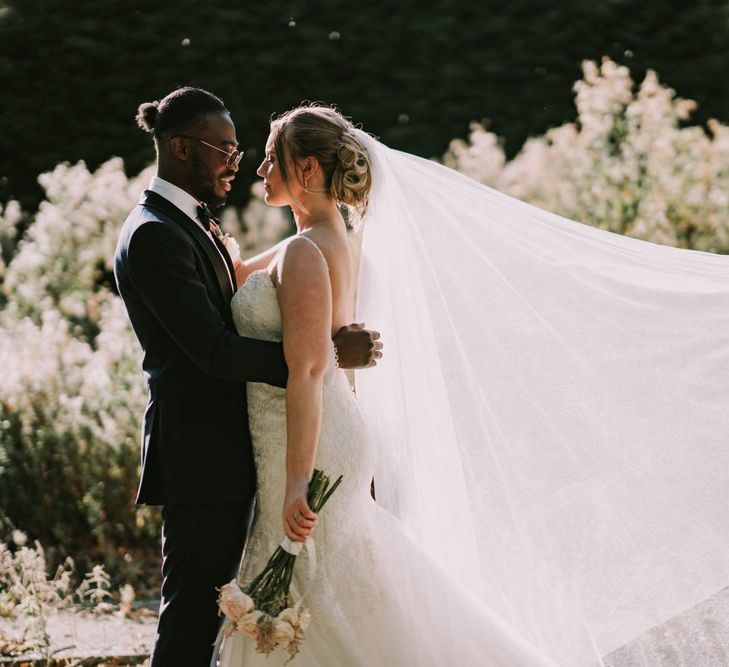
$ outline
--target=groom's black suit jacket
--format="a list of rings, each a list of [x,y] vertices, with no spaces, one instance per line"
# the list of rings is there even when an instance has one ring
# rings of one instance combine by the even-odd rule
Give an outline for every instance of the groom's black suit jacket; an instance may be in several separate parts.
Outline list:
[[[234,290],[220,254],[209,237],[190,218],[162,196],[147,190],[141,202],[129,215],[123,227],[115,255],[114,269],[117,285],[144,353],[142,364],[149,390],[149,400],[144,417],[142,448],[142,475],[136,502],[146,504],[171,504],[250,500],[256,488],[247,413],[245,381],[264,382],[283,387],[288,377],[281,344],[242,338],[235,333],[230,304]],[[228,255],[224,253],[230,272],[234,276]]]

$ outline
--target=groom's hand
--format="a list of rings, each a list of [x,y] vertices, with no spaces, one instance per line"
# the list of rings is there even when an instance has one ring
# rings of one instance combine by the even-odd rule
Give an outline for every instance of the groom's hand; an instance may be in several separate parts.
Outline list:
[[[381,334],[376,331],[366,329],[364,323],[353,323],[339,329],[333,339],[337,352],[339,367],[345,369],[369,368],[376,365],[378,359],[382,358],[382,343],[379,339]]]

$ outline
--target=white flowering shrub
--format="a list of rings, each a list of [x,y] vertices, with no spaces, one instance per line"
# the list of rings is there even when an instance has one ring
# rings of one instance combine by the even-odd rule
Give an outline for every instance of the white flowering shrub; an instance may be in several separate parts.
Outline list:
[[[0,541],[0,618],[22,619],[22,639],[19,643],[22,647],[23,652],[31,651],[38,652],[47,660],[53,656],[53,646],[48,630],[48,621],[50,616],[60,610],[70,608],[89,610],[97,614],[107,614],[115,612],[128,617],[132,612],[132,605],[135,595],[134,588],[128,584],[123,585],[115,595],[110,591],[111,581],[103,565],[95,565],[83,578],[77,587],[74,582],[77,578],[73,559],[67,558],[57,567],[53,575],[49,575],[49,566],[44,549],[37,540],[31,547],[26,534],[19,530],[14,530],[8,543]]]
[[[4,277],[7,264],[10,260],[14,253],[20,225],[23,219],[23,214],[20,205],[17,201],[10,201],[4,207],[0,206],[0,281]],[[4,302],[0,294],[0,305]]]
[[[121,160],[113,158],[91,174],[82,163],[60,166],[39,178],[48,196],[18,239],[22,212],[12,203],[5,207],[0,230],[15,246],[2,276],[3,311],[0,315],[0,362],[5,370],[0,376],[0,509],[11,525],[21,528],[50,546],[50,553],[57,558],[78,554],[90,559],[101,556],[114,565],[123,561],[115,549],[118,545],[141,546],[157,530],[149,509],[132,507],[133,493],[137,482],[139,419],[146,398],[139,367],[140,355],[121,303],[110,283],[112,257],[121,222],[137,200],[149,173],[127,180]]]
[[[151,177],[151,168],[130,180],[124,173],[122,161],[115,157],[91,173],[82,162],[72,166],[63,164],[39,178],[47,197],[33,217],[25,216],[15,201],[0,209],[0,365],[0,516],[5,522],[4,529],[20,528],[44,543],[57,561],[70,554],[85,565],[102,557],[112,572],[134,570],[128,551],[139,550],[158,552],[158,516],[149,508],[132,505],[138,480],[140,430],[146,395],[141,368],[141,352],[113,283],[112,262],[120,227]],[[234,211],[225,211],[225,227],[237,236],[244,255],[250,255],[278,241],[290,226],[281,211],[265,208],[255,194],[242,222]]]
[[[9,618],[22,617],[25,621],[25,637],[30,640],[27,647],[40,651],[44,657],[49,658],[51,643],[47,628],[48,616],[56,609],[62,608],[68,605],[72,591],[71,581],[74,562],[69,558],[58,567],[54,576],[49,577],[45,553],[41,545],[37,542],[31,547],[27,545],[27,537],[23,532],[15,530],[13,534],[13,541],[9,544],[0,541],[0,616]]]
[[[696,103],[678,98],[673,90],[660,84],[657,75],[650,70],[636,90],[628,69],[606,58],[600,65],[590,61],[583,63],[583,79],[575,84],[577,121],[550,130],[544,135],[527,141],[518,155],[508,162],[496,136],[474,123],[468,141],[454,140],[444,158],[444,163],[499,190],[572,219],[653,242],[720,253],[729,253],[729,127],[711,120],[708,130],[686,124]]]
[[[74,165],[60,164],[51,172],[41,175],[39,181],[45,190],[46,196],[20,242],[4,277],[4,291],[19,316],[31,316],[38,324],[42,314],[51,309],[58,311],[63,318],[80,326],[89,337],[96,333],[94,325],[99,319],[101,306],[108,297],[113,255],[120,226],[129,211],[138,200],[141,192],[151,175],[151,167],[132,180],[126,178],[121,158],[113,158],[99,167],[96,172],[90,173],[82,161]]]

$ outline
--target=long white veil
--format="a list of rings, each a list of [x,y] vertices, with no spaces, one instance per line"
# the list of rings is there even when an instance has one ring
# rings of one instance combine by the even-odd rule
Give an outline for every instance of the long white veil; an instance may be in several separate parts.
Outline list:
[[[729,585],[729,257],[664,247],[587,227],[515,200],[435,163],[395,151],[359,131],[373,164],[374,185],[364,225],[357,319],[382,332],[386,355],[376,369],[357,374],[357,394],[380,447],[375,480],[377,501],[399,518],[432,558],[561,665],[585,665]]]

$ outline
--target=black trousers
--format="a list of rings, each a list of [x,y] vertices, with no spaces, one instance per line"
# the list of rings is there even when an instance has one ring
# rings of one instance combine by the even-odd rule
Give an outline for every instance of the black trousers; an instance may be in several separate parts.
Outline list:
[[[152,653],[150,667],[209,667],[214,644],[221,622],[217,608],[217,589],[237,576],[242,553],[250,523],[253,499],[249,501],[165,506],[162,511],[163,524],[162,531],[163,578],[160,611],[156,642]]]

